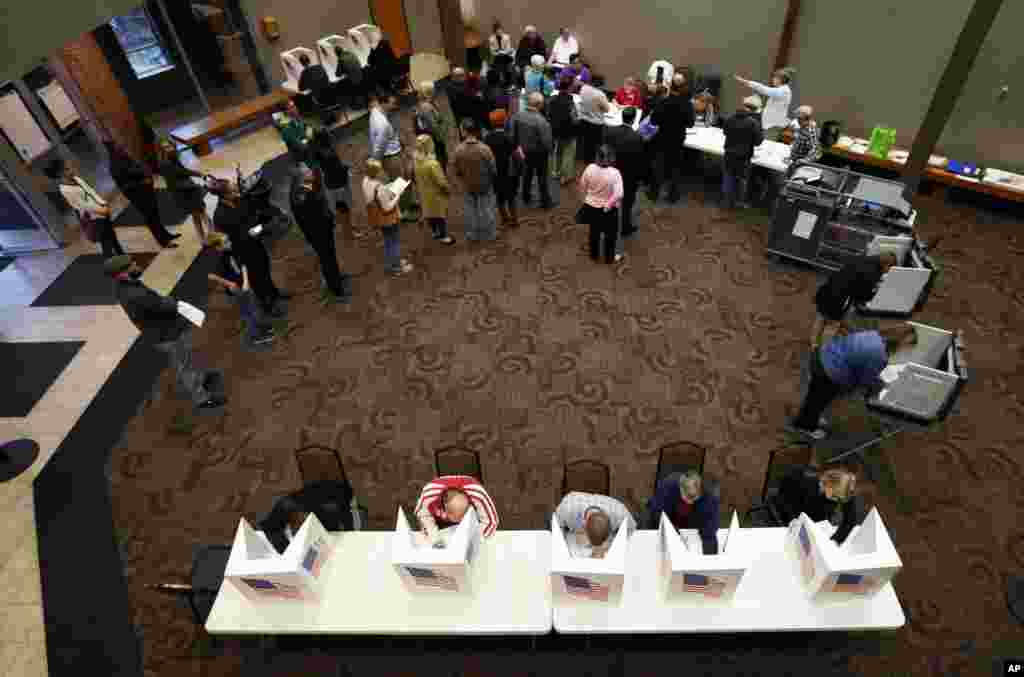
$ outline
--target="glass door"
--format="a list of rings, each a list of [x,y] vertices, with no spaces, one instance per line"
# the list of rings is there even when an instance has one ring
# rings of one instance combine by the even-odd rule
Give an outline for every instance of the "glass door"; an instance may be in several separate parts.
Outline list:
[[[11,179],[4,167],[0,166],[0,255],[7,255],[59,248],[59,244],[51,234],[40,215]]]

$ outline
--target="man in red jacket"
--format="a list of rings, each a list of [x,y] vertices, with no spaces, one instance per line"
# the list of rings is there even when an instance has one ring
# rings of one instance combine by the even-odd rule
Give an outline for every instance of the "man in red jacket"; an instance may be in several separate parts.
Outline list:
[[[496,508],[490,496],[477,479],[466,475],[449,475],[435,478],[423,488],[415,509],[415,513],[429,540],[434,546],[442,543],[439,529],[460,523],[470,507],[474,507],[484,538],[490,537],[497,530],[498,520]]]

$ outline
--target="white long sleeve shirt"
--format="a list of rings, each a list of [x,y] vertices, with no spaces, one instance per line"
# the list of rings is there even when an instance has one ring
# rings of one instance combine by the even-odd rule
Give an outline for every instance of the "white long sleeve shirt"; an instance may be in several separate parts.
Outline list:
[[[762,113],[762,129],[785,128],[789,123],[788,115],[792,98],[792,91],[788,84],[777,87],[769,86],[761,83],[750,81],[749,86],[757,93],[768,99]]]
[[[80,216],[84,214],[94,217],[104,217],[108,203],[85,181],[76,177],[76,185],[72,186],[60,184],[59,190],[72,209]]]
[[[563,39],[560,35],[555,41],[552,47],[551,54],[551,62],[560,65],[568,65],[571,55],[579,53],[579,46],[578,42],[574,36],[570,35],[567,39]]]

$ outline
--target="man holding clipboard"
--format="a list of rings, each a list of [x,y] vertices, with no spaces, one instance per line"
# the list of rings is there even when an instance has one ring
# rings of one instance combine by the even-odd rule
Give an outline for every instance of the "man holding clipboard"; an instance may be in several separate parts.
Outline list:
[[[116,297],[129,318],[141,332],[141,339],[153,345],[159,350],[168,354],[175,369],[178,386],[189,393],[195,406],[200,409],[215,409],[225,405],[226,399],[222,393],[214,393],[212,389],[216,381],[221,380],[219,373],[197,369],[192,360],[191,325],[202,326],[206,314],[188,303],[158,294],[140,281],[141,270],[129,254],[109,258],[104,265],[105,272],[116,280]]]

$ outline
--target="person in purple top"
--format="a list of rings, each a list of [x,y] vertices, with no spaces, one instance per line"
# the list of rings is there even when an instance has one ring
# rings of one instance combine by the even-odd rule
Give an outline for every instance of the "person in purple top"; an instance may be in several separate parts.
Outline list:
[[[824,439],[828,434],[820,426],[821,416],[833,401],[842,394],[861,388],[871,389],[880,386],[879,377],[888,363],[889,353],[904,345],[916,343],[916,333],[912,326],[905,325],[878,331],[861,331],[835,337],[812,354],[810,384],[799,413],[787,428],[816,440]]]

